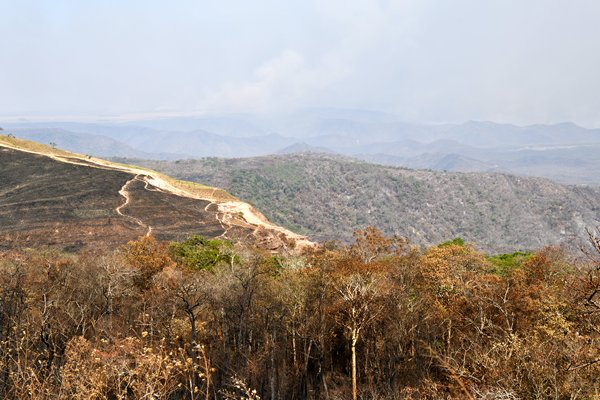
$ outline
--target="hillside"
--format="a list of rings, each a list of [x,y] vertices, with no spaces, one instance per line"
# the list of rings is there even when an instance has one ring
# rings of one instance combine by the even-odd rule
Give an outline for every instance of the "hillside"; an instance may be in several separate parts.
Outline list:
[[[308,242],[302,237],[270,223],[257,210],[220,189],[176,180],[150,170],[115,163],[67,152],[31,142],[0,136],[0,233],[3,248],[45,245],[57,246],[70,251],[117,245],[138,237],[151,234],[162,240],[180,240],[195,234],[211,237],[222,237],[236,241],[240,240],[270,249],[289,247],[292,241],[301,245]]]
[[[506,174],[437,172],[425,170],[413,170],[375,165],[336,156],[305,154],[239,159],[209,159],[169,162],[137,161],[142,164],[177,177],[221,187],[264,210],[269,218],[277,223],[318,240],[340,239],[349,240],[354,229],[370,225],[378,227],[387,233],[403,235],[420,244],[434,244],[458,236],[478,244],[482,249],[492,252],[504,252],[539,248],[545,245],[563,243],[573,247],[584,238],[586,227],[592,227],[600,223],[600,189],[560,185],[543,178],[525,178]]]

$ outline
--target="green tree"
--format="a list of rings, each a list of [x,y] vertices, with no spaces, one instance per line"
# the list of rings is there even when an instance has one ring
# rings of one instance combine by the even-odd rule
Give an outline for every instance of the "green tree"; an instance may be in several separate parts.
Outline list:
[[[230,266],[239,261],[239,257],[236,255],[231,242],[225,240],[213,239],[207,239],[201,236],[195,235],[184,241],[172,244],[170,248],[170,254],[177,263],[193,270],[212,270],[220,263],[228,263]]]

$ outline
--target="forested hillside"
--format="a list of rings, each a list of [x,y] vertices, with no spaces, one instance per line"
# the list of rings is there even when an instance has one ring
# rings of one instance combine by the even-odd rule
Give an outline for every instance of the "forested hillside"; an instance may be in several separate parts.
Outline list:
[[[236,196],[255,205],[275,222],[317,240],[350,239],[354,229],[371,225],[379,227],[386,233],[406,236],[416,243],[430,245],[458,236],[475,243],[484,250],[494,252],[506,252],[521,249],[537,249],[549,244],[564,243],[574,248],[582,241],[585,228],[594,226],[600,222],[600,190],[596,188],[561,185],[546,179],[520,177],[506,174],[437,172],[380,166],[336,156],[308,154],[251,158],[185,160],[173,162],[134,161],[177,177],[224,188]]]

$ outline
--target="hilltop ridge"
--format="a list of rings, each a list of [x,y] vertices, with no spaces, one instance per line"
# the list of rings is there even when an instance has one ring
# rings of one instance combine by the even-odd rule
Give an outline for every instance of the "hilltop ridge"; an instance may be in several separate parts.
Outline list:
[[[252,242],[261,247],[272,249],[311,245],[307,238],[271,223],[257,210],[221,189],[174,179],[150,169],[112,162],[89,156],[67,152],[50,146],[0,135],[0,164],[2,172],[0,176],[0,234],[4,235],[4,246],[21,243],[63,245],[67,248],[82,247],[88,242],[113,243],[131,239],[141,235],[154,235],[161,239],[178,239],[195,234]]]

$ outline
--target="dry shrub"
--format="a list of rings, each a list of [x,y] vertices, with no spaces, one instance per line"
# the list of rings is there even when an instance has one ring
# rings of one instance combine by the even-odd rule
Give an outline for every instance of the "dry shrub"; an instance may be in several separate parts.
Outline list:
[[[204,378],[204,374],[194,367],[192,360],[183,350],[169,351],[163,346],[146,347],[140,339],[130,337],[111,344],[102,341],[97,348],[84,338],[78,337],[69,342],[66,354],[66,362],[62,369],[62,386],[59,398],[70,399],[102,399],[106,398],[125,399],[157,398],[164,399],[185,397],[185,393],[200,391],[196,383]]]

